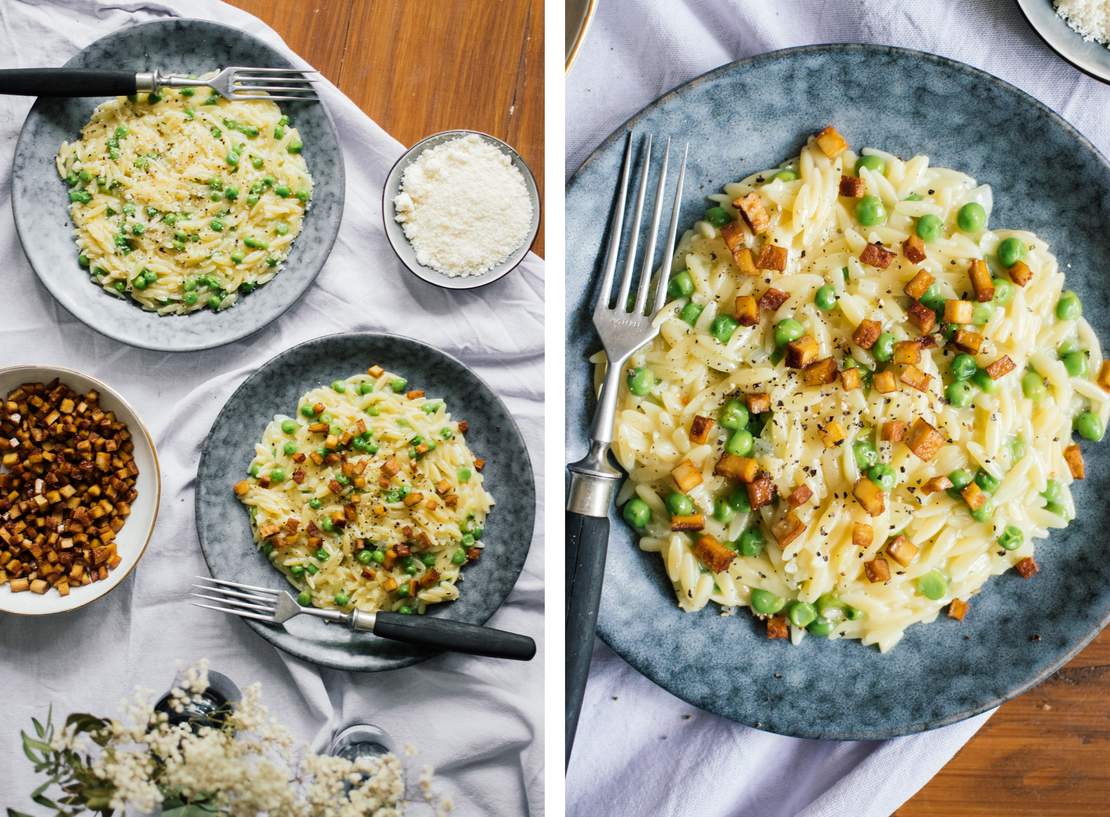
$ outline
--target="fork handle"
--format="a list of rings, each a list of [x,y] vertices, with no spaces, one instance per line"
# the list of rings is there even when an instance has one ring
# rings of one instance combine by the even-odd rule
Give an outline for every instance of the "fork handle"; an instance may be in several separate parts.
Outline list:
[[[532,660],[536,651],[536,643],[531,637],[473,624],[435,617],[414,616],[382,611],[375,613],[370,630],[376,635],[412,644],[469,654],[523,661]],[[353,626],[357,629],[366,629],[367,617],[361,616],[354,619]]]
[[[114,96],[134,94],[138,89],[137,73],[127,71],[60,68],[19,69],[0,69],[0,94],[47,97],[89,97]]]

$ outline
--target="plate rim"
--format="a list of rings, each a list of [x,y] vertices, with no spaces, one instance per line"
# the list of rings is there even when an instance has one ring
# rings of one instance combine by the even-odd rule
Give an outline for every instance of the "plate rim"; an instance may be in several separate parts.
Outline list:
[[[351,338],[396,341],[418,347],[422,352],[440,356],[462,368],[478,381],[500,404],[524,451],[532,497],[531,507],[531,534],[519,566],[515,572],[512,585],[496,607],[479,621],[471,622],[484,625],[504,606],[519,581],[536,536],[536,481],[531,454],[514,416],[497,391],[470,367],[453,355],[429,344],[409,336],[369,330],[365,331],[340,331],[312,337],[280,350],[258,366],[236,386],[220,408],[206,437],[199,456],[196,474],[197,488],[194,492],[194,526],[197,533],[198,545],[210,575],[215,576],[200,527],[201,506],[200,475],[212,441],[211,428],[215,428],[227,413],[229,405],[239,392],[285,356],[306,346],[326,341]],[[387,667],[354,667],[330,660],[322,660],[297,647],[304,639],[286,631],[295,640],[293,645],[280,644],[273,636],[277,631],[252,620],[240,620],[275,649],[318,666],[323,666],[350,672],[388,672],[417,664],[440,655],[446,651],[427,648],[416,654],[399,658]]]
[[[618,140],[634,129],[639,121],[667,101],[721,76],[785,58],[812,54],[850,52],[890,54],[927,61],[1001,87],[1015,93],[1053,121],[1072,137],[1090,150],[1110,175],[1110,160],[1082,133],[1044,103],[1019,87],[984,70],[944,56],[921,50],[873,43],[821,43],[774,50],[727,63],[705,72],[661,94],[637,111],[600,142],[573,173],[566,185],[568,193],[583,172]],[[1025,682],[968,709],[938,718],[930,718],[899,726],[834,733],[818,728],[783,728],[777,723],[772,731],[763,723],[735,718],[715,712],[692,700],[690,696],[664,685],[646,663],[618,648],[611,640],[615,633],[603,632],[599,622],[596,633],[605,644],[639,673],[664,690],[699,709],[753,728],[786,736],[811,739],[848,740],[877,740],[921,733],[966,720],[998,706],[1023,694],[1043,682],[1078,654],[1110,624],[1110,609],[1107,614],[1058,658]],[[575,428],[572,435],[568,425],[565,442],[580,445],[586,441],[585,429]],[[564,316],[564,334],[571,315],[569,300]]]
[[[78,322],[105,338],[136,348],[162,352],[179,353],[206,351],[241,341],[263,330],[278,320],[305,296],[329,259],[337,239],[345,210],[346,198],[346,170],[343,149],[333,115],[321,98],[316,104],[322,109],[337,146],[339,213],[330,232],[321,244],[326,246],[321,263],[290,300],[252,328],[231,330],[226,338],[216,341],[202,340],[195,344],[185,345],[153,342],[121,338],[115,330],[110,334],[106,329],[93,325],[72,311],[58,292],[64,288],[58,287],[41,273],[23,237],[22,221],[16,195],[11,194],[11,207],[20,247],[40,284],[46,289],[55,303]],[[119,27],[88,43],[72,55],[64,65],[68,66],[89,48],[107,38],[149,27],[157,27],[180,23],[207,26],[230,32],[254,44],[275,52],[292,65],[295,64],[277,48],[244,30],[205,19],[192,17],[171,17],[149,20]],[[13,169],[22,151],[29,123],[39,107],[42,97],[36,98],[21,124],[11,159]],[[67,220],[72,228],[72,220],[67,212]],[[154,314],[137,307],[141,313]]]

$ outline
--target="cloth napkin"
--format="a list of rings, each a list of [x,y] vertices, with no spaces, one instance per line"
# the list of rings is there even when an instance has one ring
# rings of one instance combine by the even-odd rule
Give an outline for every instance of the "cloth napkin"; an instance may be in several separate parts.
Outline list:
[[[0,328],[0,364],[52,363],[91,373],[118,389],[146,422],[160,450],[163,484],[160,518],[148,551],[132,575],[108,596],[76,612],[39,619],[0,615],[0,687],[4,692],[4,716],[0,725],[0,804],[38,814],[26,795],[35,787],[31,767],[20,751],[18,732],[53,704],[56,712],[91,711],[109,715],[136,684],[161,694],[172,681],[177,664],[202,658],[243,686],[260,680],[265,703],[300,739],[322,748],[337,726],[359,719],[380,725],[401,745],[411,743],[419,754],[409,766],[433,765],[441,791],[454,799],[458,814],[509,817],[543,813],[543,509],[520,581],[490,625],[531,635],[542,646],[535,661],[518,663],[447,654],[398,671],[360,674],[324,669],[281,654],[237,620],[191,606],[183,599],[190,575],[208,574],[198,546],[193,515],[194,482],[201,447],[218,411],[242,380],[274,354],[306,339],[339,331],[374,330],[407,334],[449,352],[473,367],[503,398],[522,429],[534,465],[539,495],[543,497],[543,262],[533,256],[504,281],[473,292],[448,292],[416,280],[396,261],[382,231],[380,202],[384,178],[403,148],[332,85],[325,83],[321,93],[336,121],[347,167],[346,212],[334,251],[313,287],[287,314],[249,339],[208,352],[169,354],[133,349],[91,331],[59,307],[37,280],[20,247],[9,212],[0,219],[0,261],[7,286]],[[196,16],[239,28],[287,52],[277,34],[250,15],[213,0],[150,1],[6,0],[0,4],[0,67],[56,66],[93,40],[121,27],[168,16]],[[11,153],[31,99],[0,96],[0,208],[10,210]]]
[[[1110,130],[1106,126],[1110,88],[1080,73],[1049,50],[1028,27],[1013,0],[922,2],[915,0],[782,0],[772,3],[721,0],[600,0],[598,13],[567,79],[567,170],[570,175],[607,135],[656,97],[721,64],[786,47],[829,42],[869,42],[910,47],[943,55],[977,66],[1033,94],[1070,121],[1105,154],[1110,154]],[[885,817],[921,788],[985,722],[989,713],[929,733],[887,741],[844,743],[792,739],[760,732],[694,709],[646,680],[598,642],[567,779],[567,814],[576,817],[592,817],[603,803],[609,816],[695,814],[705,817],[842,817]]]

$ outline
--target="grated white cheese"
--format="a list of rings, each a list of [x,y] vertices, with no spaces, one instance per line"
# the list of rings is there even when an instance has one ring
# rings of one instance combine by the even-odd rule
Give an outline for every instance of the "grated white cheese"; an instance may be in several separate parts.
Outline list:
[[[1110,0],[1055,0],[1056,13],[1063,18],[1073,30],[1083,36],[1084,40],[1093,40],[1110,45]]]
[[[533,212],[525,181],[508,156],[478,135],[471,134],[443,142],[425,151],[404,170],[399,194],[394,199],[396,215],[420,263],[452,277],[481,274],[503,261],[523,244],[529,235]]]

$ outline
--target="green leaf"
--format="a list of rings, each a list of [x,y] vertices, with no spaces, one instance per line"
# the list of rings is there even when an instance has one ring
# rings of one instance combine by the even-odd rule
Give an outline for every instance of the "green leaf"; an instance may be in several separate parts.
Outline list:
[[[6,808],[7,817],[34,817],[31,815],[29,815],[24,812],[21,812],[11,808]]]
[[[37,737],[41,738],[45,738],[45,728],[41,722],[37,718],[32,717],[32,721]]]
[[[57,804],[52,800],[44,795],[40,794],[32,797],[33,802],[46,808],[49,808],[57,810],[58,808]]]

